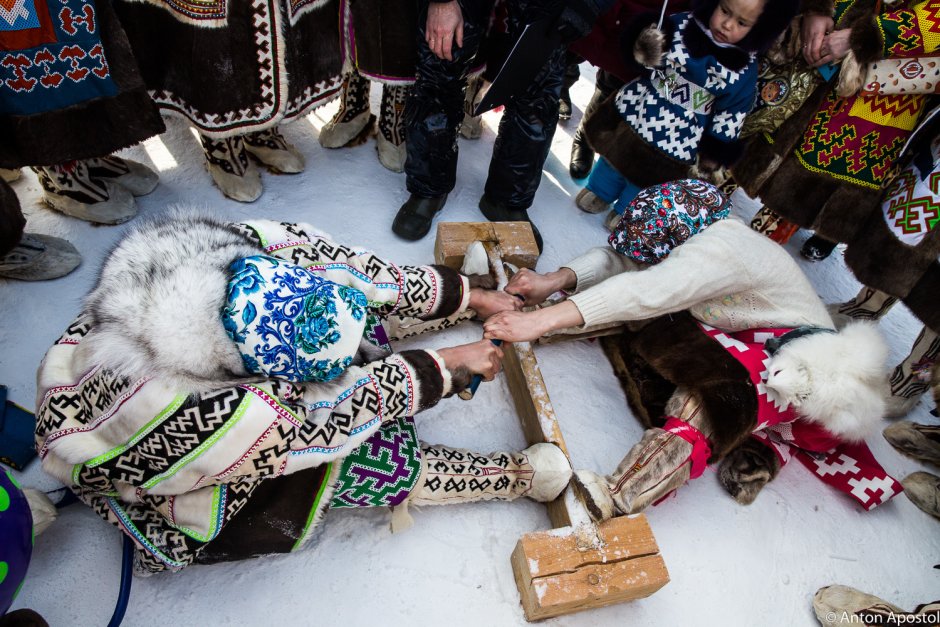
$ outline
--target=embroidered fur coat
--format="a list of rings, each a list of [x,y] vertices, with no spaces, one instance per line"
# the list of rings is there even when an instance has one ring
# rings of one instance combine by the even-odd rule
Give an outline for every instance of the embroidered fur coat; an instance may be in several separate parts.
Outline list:
[[[744,156],[733,169],[733,176],[751,197],[759,197],[768,208],[787,219],[834,241],[849,242],[879,201],[879,190],[891,177],[901,149],[925,111],[928,96],[918,94],[838,97],[831,82],[817,88],[798,111],[780,126],[773,135],[763,134],[752,137],[748,142]],[[850,29],[851,51],[862,66],[881,58],[917,57],[935,53],[940,45],[936,25],[940,19],[940,4],[933,0],[907,0],[891,5],[884,3],[881,13],[875,14],[875,0],[838,0],[834,3],[822,1],[806,2],[805,11],[835,16],[836,29]]]
[[[140,67],[145,82],[162,112],[184,117],[205,136],[220,138],[260,131],[302,116],[335,97],[341,87],[341,65],[338,0],[261,0],[239,2],[182,0],[115,0],[115,6]]]
[[[248,374],[236,345],[225,332],[220,316],[232,260],[263,253],[306,267],[342,268],[342,274],[356,273],[372,314],[440,318],[467,308],[466,279],[443,266],[398,267],[369,252],[336,244],[307,226],[264,221],[234,226],[195,216],[186,220],[144,225],[123,240],[106,261],[98,285],[89,296],[84,310],[48,352],[39,368],[36,441],[43,468],[70,487],[87,505],[134,540],[139,568],[146,571],[177,570],[190,563],[239,559],[257,554],[290,551],[303,546],[328,507],[341,460],[382,425],[433,406],[452,388],[449,374],[435,351],[412,350],[361,359],[330,383],[294,383]]]
[[[818,416],[810,420],[792,408],[784,409],[767,388],[765,340],[779,334],[771,328],[729,333],[698,323],[687,311],[655,319],[641,329],[602,338],[602,345],[625,391],[631,410],[644,427],[666,427],[667,407],[676,397],[693,396],[699,400],[711,451],[709,463],[722,461],[721,481],[735,498],[748,503],[793,455],[828,484],[856,499],[867,510],[882,504],[901,491],[901,486],[881,469],[862,440],[880,421],[885,378],[882,366],[888,350],[883,341],[869,346],[871,329],[846,329],[844,341],[864,347],[865,359],[859,360],[837,344],[836,334],[824,334],[828,342],[815,350],[824,351],[809,362],[775,363],[777,367],[814,370],[810,378],[818,377],[813,406],[806,402],[801,411]],[[734,481],[727,480],[729,466],[734,468]],[[741,491],[750,491],[749,499],[741,499]],[[843,463],[850,454],[852,464]],[[833,362],[819,368],[826,359]]]
[[[886,186],[880,196],[880,203],[873,208],[849,243],[845,255],[846,264],[863,284],[902,299],[911,311],[934,332],[940,333],[940,102],[934,108],[913,134],[898,164],[898,173]]]

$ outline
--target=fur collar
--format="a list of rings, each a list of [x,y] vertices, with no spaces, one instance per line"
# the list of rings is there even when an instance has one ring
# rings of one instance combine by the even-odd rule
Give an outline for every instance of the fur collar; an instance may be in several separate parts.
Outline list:
[[[259,378],[246,372],[236,346],[224,330],[220,316],[230,275],[228,266],[236,259],[265,252],[229,225],[211,217],[178,211],[167,218],[142,223],[127,234],[106,259],[96,286],[86,299],[86,311],[91,317],[92,329],[81,345],[81,359],[87,367],[99,365],[114,372],[117,376],[135,379],[146,377],[165,379],[176,389],[198,392]]]

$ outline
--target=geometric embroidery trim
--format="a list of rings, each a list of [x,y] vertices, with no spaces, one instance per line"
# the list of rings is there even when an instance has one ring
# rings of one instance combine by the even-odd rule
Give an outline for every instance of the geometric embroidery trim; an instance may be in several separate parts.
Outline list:
[[[353,507],[378,507],[399,505],[410,494],[419,478],[421,465],[421,454],[412,417],[406,417],[385,425],[344,459],[342,465],[331,504],[332,508]]]
[[[940,140],[935,139],[932,146],[932,171],[919,172],[917,159],[905,167],[885,191],[882,208],[887,225],[894,235],[903,243],[910,246],[917,246],[926,234],[936,227],[940,219]]]

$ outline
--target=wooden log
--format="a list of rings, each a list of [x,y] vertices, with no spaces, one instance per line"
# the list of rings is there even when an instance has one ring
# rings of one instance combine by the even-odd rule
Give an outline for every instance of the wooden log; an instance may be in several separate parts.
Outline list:
[[[534,268],[540,255],[529,222],[462,222],[460,223],[442,223],[438,224],[434,256],[435,262],[459,270],[468,246],[474,241],[498,243],[501,259],[518,267]]]
[[[503,368],[514,404],[525,436],[528,443],[548,442],[556,445],[570,458],[561,430],[531,344],[526,341],[504,345]],[[569,487],[561,497],[547,504],[548,514],[553,527],[565,527],[590,520],[588,515]]]
[[[519,589],[526,620],[533,621],[642,598],[651,595],[669,582],[669,575],[645,516],[640,515],[633,517],[618,517],[597,525],[584,525],[528,534],[519,540],[511,558],[514,574]]]
[[[518,543],[511,559],[514,575],[519,588],[526,619],[532,621],[646,597],[666,584],[669,576],[645,516],[615,518],[595,525],[569,485],[558,499],[546,505],[554,530],[525,535]],[[505,345],[504,351],[504,371],[526,439],[529,443],[550,442],[569,454],[532,346],[528,341]],[[513,225],[523,225],[531,238],[529,223],[446,223],[439,225],[435,250],[435,262],[457,269],[461,267],[468,246],[475,241],[483,241],[493,264],[502,252],[502,259],[517,266],[533,267],[539,257],[532,238],[530,258],[517,256],[521,248],[510,245],[521,240]],[[591,329],[596,333],[610,332],[605,329]],[[492,244],[496,239],[499,249]]]

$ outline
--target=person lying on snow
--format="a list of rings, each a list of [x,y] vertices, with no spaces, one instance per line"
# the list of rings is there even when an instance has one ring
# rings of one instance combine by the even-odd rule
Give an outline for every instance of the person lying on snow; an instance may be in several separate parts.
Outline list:
[[[880,468],[863,441],[884,415],[887,380],[885,343],[874,326],[856,322],[838,332],[818,295],[796,264],[778,244],[758,236],[737,218],[728,217],[732,202],[714,186],[698,180],[682,180],[646,188],[634,199],[609,241],[612,247],[595,249],[547,275],[523,269],[506,285],[506,291],[524,297],[527,305],[539,304],[559,289],[576,292],[560,304],[530,311],[501,311],[484,322],[484,337],[509,341],[531,340],[560,329],[628,322],[629,330],[606,346],[634,406],[633,411],[648,430],[612,474],[604,478],[590,471],[577,471],[572,482],[595,519],[640,511],[702,473],[707,464],[721,461],[720,482],[739,502],[750,503],[793,454],[828,483],[850,494],[869,510],[901,491],[898,483]]]
[[[338,244],[307,225],[262,221],[230,225],[205,216],[175,216],[133,229],[109,255],[80,315],[47,353],[38,372],[37,445],[44,469],[70,487],[82,501],[134,539],[137,574],[297,550],[329,510],[351,507],[441,504],[525,496],[542,501],[555,499],[572,474],[566,456],[554,445],[538,444],[523,451],[485,455],[418,441],[413,416],[465,387],[475,373],[491,380],[500,368],[501,351],[487,340],[439,350],[392,351],[381,321],[398,315],[436,320],[472,308],[480,318],[517,306],[509,294],[470,287],[468,278],[443,266],[397,266],[367,251]],[[409,522],[403,507],[392,524]]]

